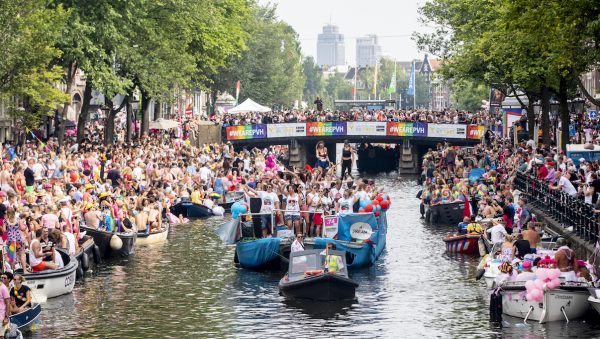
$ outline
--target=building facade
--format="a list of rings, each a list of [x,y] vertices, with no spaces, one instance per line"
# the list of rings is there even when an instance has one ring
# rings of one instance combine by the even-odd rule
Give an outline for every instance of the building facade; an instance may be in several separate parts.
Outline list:
[[[584,86],[586,90],[590,95],[594,97],[594,99],[600,100],[600,70],[594,68],[588,72],[581,75],[581,79]],[[599,107],[589,103],[589,108],[594,109],[598,109]]]
[[[339,32],[338,26],[329,24],[323,27],[323,32],[318,35],[317,48],[317,63],[319,67],[330,66],[337,66],[345,64],[345,46],[344,35]]]
[[[376,64],[380,60],[382,53],[381,47],[378,43],[378,39],[376,35],[368,35],[364,37],[357,38],[356,43],[356,62],[357,66],[362,67],[371,66]]]

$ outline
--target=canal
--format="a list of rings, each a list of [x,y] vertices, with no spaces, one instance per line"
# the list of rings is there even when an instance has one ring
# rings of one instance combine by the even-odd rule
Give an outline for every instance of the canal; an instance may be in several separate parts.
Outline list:
[[[88,337],[111,338],[177,338],[340,337],[364,338],[465,337],[600,337],[600,322],[595,318],[547,325],[529,324],[506,317],[501,327],[488,322],[488,294],[483,283],[474,280],[478,259],[474,257],[447,256],[441,238],[449,229],[429,226],[419,219],[416,181],[380,176],[375,180],[390,192],[393,204],[388,212],[389,230],[386,250],[374,267],[350,274],[360,285],[357,291],[357,302],[339,304],[290,302],[278,295],[277,283],[282,274],[254,272],[237,269],[232,265],[234,248],[223,246],[214,232],[222,221],[217,218],[174,227],[167,243],[156,246],[136,249],[135,255],[125,260],[101,264],[84,282],[77,284],[73,294],[49,300],[44,307],[34,338]]]

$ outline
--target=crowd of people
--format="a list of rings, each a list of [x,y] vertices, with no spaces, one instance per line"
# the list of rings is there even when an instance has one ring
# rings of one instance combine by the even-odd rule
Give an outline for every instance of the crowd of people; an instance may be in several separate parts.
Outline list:
[[[213,116],[213,120],[222,123],[225,127],[230,126],[254,124],[291,123],[316,122],[351,121],[407,122],[463,124],[497,125],[501,123],[501,118],[500,114],[492,114],[487,111],[471,112],[466,112],[450,109],[442,111],[412,110],[379,109],[375,110],[359,109],[350,111],[296,110],[288,110],[275,112],[261,113],[241,113],[218,115]]]
[[[597,162],[591,163],[579,158],[578,166],[554,147],[526,141],[514,146],[506,140],[498,139],[488,143],[483,143],[471,148],[460,148],[447,144],[440,144],[434,149],[430,149],[424,157],[422,177],[424,188],[420,195],[422,205],[421,212],[424,216],[426,208],[439,204],[458,202],[466,202],[470,205],[471,215],[466,217],[458,226],[458,233],[480,234],[498,248],[497,257],[515,267],[534,266],[543,258],[535,257],[536,249],[541,242],[539,235],[540,230],[526,196],[515,187],[514,183],[517,173],[534,174],[540,179],[546,181],[550,190],[561,190],[590,204],[597,204],[600,185],[597,172],[600,168]],[[549,258],[554,266],[564,272],[571,272],[581,279],[590,279],[584,262],[575,260],[575,254],[564,239],[560,239],[554,258]],[[564,261],[562,256],[570,258]]]

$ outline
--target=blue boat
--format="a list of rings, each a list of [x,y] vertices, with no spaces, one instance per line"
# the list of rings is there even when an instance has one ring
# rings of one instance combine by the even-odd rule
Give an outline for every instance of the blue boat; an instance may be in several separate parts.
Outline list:
[[[324,238],[318,237],[305,239],[304,244],[305,249],[324,249],[329,242],[335,244],[336,250],[345,251],[348,268],[352,270],[369,267],[373,265],[385,249],[387,232],[387,219],[384,212],[378,218],[371,213],[352,214],[340,215],[338,221],[338,232],[337,239]],[[281,270],[287,268],[293,238],[252,238],[243,238],[237,239],[234,261],[236,265],[242,268],[254,270]],[[361,241],[352,237],[351,230],[357,223],[370,228],[370,238]],[[231,222],[224,225],[219,233],[223,234],[234,235],[237,224]]]
[[[38,302],[38,304],[32,304],[32,306],[24,311],[10,316],[9,318],[11,323],[15,324],[19,330],[23,332],[27,332],[31,331],[35,321],[39,316],[41,312],[41,306]]]

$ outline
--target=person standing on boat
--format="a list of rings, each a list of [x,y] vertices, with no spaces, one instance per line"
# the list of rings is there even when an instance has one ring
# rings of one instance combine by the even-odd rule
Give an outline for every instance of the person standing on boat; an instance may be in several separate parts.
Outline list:
[[[31,307],[32,298],[31,297],[31,289],[27,286],[23,284],[24,280],[23,276],[17,274],[13,277],[14,285],[10,292],[12,306],[10,311],[14,314],[20,313],[26,310],[26,308]]]
[[[353,193],[351,189],[348,189],[343,192],[343,197],[339,199],[338,200],[336,206],[336,213],[344,214],[345,213],[352,213],[353,207],[354,204],[358,201],[358,197],[353,195],[352,193]]]
[[[295,233],[302,233],[301,227],[300,206],[300,197],[295,186],[290,183],[287,187],[286,205],[285,214],[285,218],[286,224],[289,230],[295,229]]]
[[[5,333],[5,327],[9,322],[9,318],[11,314],[11,299],[9,291],[9,284],[12,279],[12,274],[9,272],[4,272],[0,277],[2,281],[2,284],[0,284],[0,297],[3,301],[0,301],[0,316],[2,320],[2,325],[0,328],[0,338],[3,338]]]
[[[558,249],[554,255],[554,259],[556,262],[556,266],[561,272],[561,277],[565,278],[567,282],[568,281],[577,281],[576,273],[578,272],[579,268],[576,257],[575,253],[569,246],[568,242],[563,238],[559,238],[556,243]]]
[[[342,151],[342,159],[341,174],[341,178],[344,179],[346,171],[349,178],[352,178],[352,175],[351,175],[353,164],[355,160],[355,153],[352,147],[348,141],[349,140],[345,140],[344,145]]]
[[[273,237],[276,236],[276,230],[274,230],[273,217],[274,219],[273,213],[280,208],[279,205],[279,200],[277,194],[273,190],[273,184],[270,182],[266,184],[266,192],[262,190],[263,184],[259,183],[256,190],[252,188],[247,185],[245,187],[246,191],[251,193],[261,198],[261,207],[260,211],[261,215],[261,224],[263,236],[264,238],[271,232]]]
[[[6,244],[7,248],[10,246],[14,246],[14,252],[17,256],[20,262],[21,267],[24,271],[26,270],[25,249],[26,245],[23,240],[21,234],[19,225],[19,221],[16,215],[15,209],[11,207],[7,210],[4,221],[4,229],[7,233],[7,237]],[[14,271],[15,264],[14,261],[10,261],[10,264]]]
[[[339,271],[343,269],[344,267],[343,261],[339,255],[331,254],[330,253],[331,250],[335,250],[335,244],[331,243],[327,243],[326,248],[322,253],[322,255],[325,254],[325,269],[327,272],[334,273]]]

